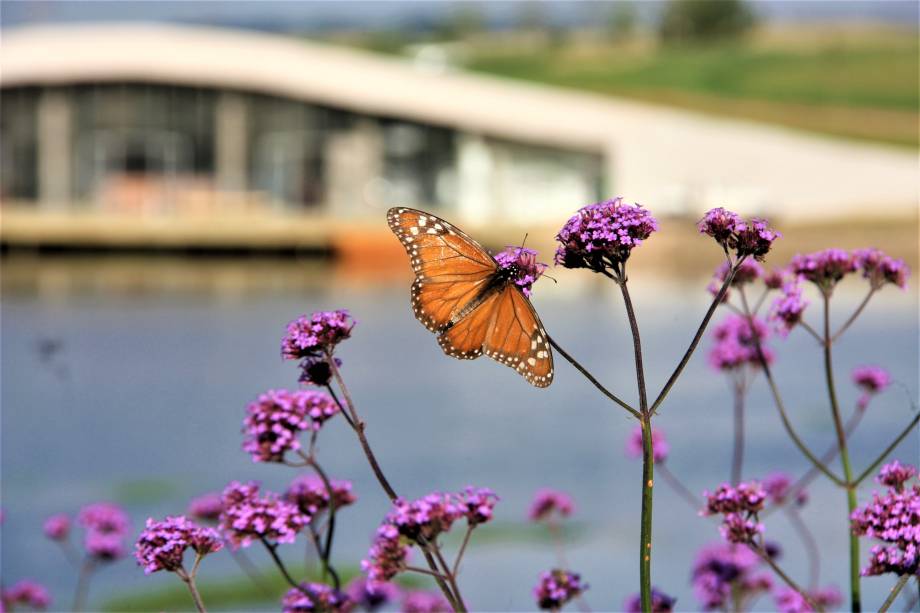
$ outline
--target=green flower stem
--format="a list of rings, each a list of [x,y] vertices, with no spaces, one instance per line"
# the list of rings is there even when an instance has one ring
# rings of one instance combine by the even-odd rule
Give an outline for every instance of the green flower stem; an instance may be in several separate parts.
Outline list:
[[[884,613],[888,611],[901,591],[910,579],[911,575],[902,575],[899,579],[880,608],[878,613]]]

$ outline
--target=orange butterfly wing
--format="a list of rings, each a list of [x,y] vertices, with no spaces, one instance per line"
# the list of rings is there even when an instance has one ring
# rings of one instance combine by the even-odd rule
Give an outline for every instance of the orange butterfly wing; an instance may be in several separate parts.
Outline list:
[[[553,363],[547,335],[532,305],[515,285],[507,283],[483,297],[479,296],[498,270],[497,262],[476,241],[448,222],[422,211],[406,208],[393,208],[388,211],[388,224],[407,250],[416,278],[411,290],[413,310],[417,319],[430,330],[439,334],[438,343],[447,355],[460,359],[475,359],[484,353],[493,359],[514,369],[533,385],[543,387],[551,385],[553,377]]]

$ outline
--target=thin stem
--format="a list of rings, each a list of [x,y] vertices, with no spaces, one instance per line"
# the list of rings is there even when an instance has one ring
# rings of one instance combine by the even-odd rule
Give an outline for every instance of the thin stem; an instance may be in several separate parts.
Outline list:
[[[460,548],[454,562],[452,569],[452,573],[455,577],[458,575],[460,564],[464,555],[473,531],[475,528],[475,524],[470,524],[468,526]]]
[[[877,468],[902,441],[909,434],[914,430],[920,420],[920,413],[917,413],[902,432],[895,439],[861,474],[852,481],[852,487],[855,488],[874,472]]]
[[[335,531],[336,507],[335,494],[330,480],[325,472],[316,460],[314,456],[306,456],[301,452],[302,456],[318,475],[323,483],[329,498],[329,516],[326,528],[326,537],[325,546],[319,550],[321,560],[323,568],[323,579],[327,573],[332,577],[335,589],[339,590],[341,586],[338,574],[333,567],[330,561],[333,539]]]
[[[753,310],[754,315],[758,314],[763,304],[770,292],[770,288],[765,288],[758,299],[755,303]]]
[[[467,608],[462,598],[455,576],[450,570],[450,568],[443,556],[439,547],[435,546],[432,549],[435,556],[455,596],[457,605],[459,606],[459,611],[466,613]]]
[[[744,423],[745,393],[744,386],[736,381],[733,386],[734,412],[734,426],[733,449],[731,469],[731,481],[732,485],[737,485],[741,480],[743,464],[744,442]]]
[[[647,413],[642,419],[643,461],[640,542],[640,598],[643,612],[652,612],[651,587],[652,520],[654,463],[652,441],[651,420],[651,414]]]
[[[743,257],[731,267],[719,291],[715,296],[693,338],[682,358],[651,406],[651,412],[655,413],[670,391],[680,376],[700,342],[711,318],[722,301],[737,271],[738,266],[746,259]]]
[[[818,586],[820,574],[820,554],[818,545],[812,533],[802,519],[795,507],[786,507],[785,511],[794,529],[798,534],[802,543],[805,548],[809,563],[809,579],[808,584],[810,588],[814,589]]]
[[[626,281],[625,280],[619,284],[624,301],[632,335],[634,348],[634,357],[636,373],[640,404],[640,412],[645,416],[648,412],[648,404],[643,362],[639,329]]]
[[[95,568],[95,563],[92,557],[86,557],[81,565],[76,586],[73,604],[73,611],[78,612],[82,611],[85,605],[89,588],[89,584],[92,573]]]
[[[816,341],[819,345],[823,345],[824,341],[821,335],[809,324],[803,319],[797,324],[808,332]]]
[[[656,470],[669,486],[692,508],[697,512],[702,508],[702,504],[691,490],[684,485],[667,467],[665,463],[659,463]]]
[[[854,322],[863,311],[878,288],[870,285],[870,290],[852,314],[846,321],[830,338],[831,343],[835,342]]]
[[[289,585],[299,590],[304,591],[303,587],[293,579],[287,570],[283,562],[276,552],[277,544],[270,544],[265,537],[260,537],[260,540],[268,551],[273,560],[279,569],[282,575]]]
[[[404,569],[408,572],[413,572],[433,577],[442,580],[447,579],[443,574],[434,572],[420,567],[412,566],[405,566]]]
[[[240,568],[259,589],[263,594],[274,597],[274,593],[265,584],[262,576],[242,549],[234,551],[232,548],[228,548],[232,557]]]
[[[839,409],[833,375],[832,352],[832,341],[830,331],[830,298],[826,291],[823,295],[824,347],[824,356],[825,376],[844,477],[847,488],[848,518],[854,511],[857,505],[856,490],[852,487],[853,477],[846,437]],[[857,613],[861,611],[860,576],[860,545],[858,536],[851,532],[848,527],[850,562],[851,609]]]
[[[197,571],[203,556],[197,553],[192,571],[188,572],[181,566],[174,572],[186,583],[196,607],[199,613],[206,613],[206,609],[195,582]]]
[[[896,584],[891,590],[888,596],[880,608],[878,613],[883,613],[887,612],[896,599],[900,592],[911,578],[911,575],[905,575],[907,574],[901,576]]]
[[[436,562],[428,542],[423,540],[420,544],[424,556],[433,576],[442,592],[449,602],[452,608],[456,611],[460,611],[461,607],[456,597],[452,591]]]
[[[336,403],[339,408],[342,415],[346,420],[350,427],[354,430],[356,430],[356,426],[354,422],[338,397],[334,389],[331,384],[327,384],[326,388]]]
[[[766,552],[763,548],[751,542],[747,545],[756,554],[791,588],[799,594],[813,610],[818,611],[824,610],[814,603],[810,595],[785,573]]]
[[[546,336],[551,345],[584,376],[590,382],[602,393],[614,402],[623,408],[638,419],[642,416],[637,410],[605,388],[594,376],[569,354],[551,337]]]
[[[812,453],[795,431],[789,419],[780,393],[762,349],[759,336],[754,333],[755,348],[757,352],[759,362],[769,386],[782,422],[787,433],[801,452],[810,460],[813,465],[832,481],[841,487],[845,487],[846,483],[838,477]],[[746,299],[743,287],[739,287],[739,292],[744,306],[744,310],[750,326],[754,328],[753,317]]]
[[[79,554],[74,547],[71,541],[69,539],[62,541],[57,541],[65,557],[74,569],[80,569],[80,558]]]

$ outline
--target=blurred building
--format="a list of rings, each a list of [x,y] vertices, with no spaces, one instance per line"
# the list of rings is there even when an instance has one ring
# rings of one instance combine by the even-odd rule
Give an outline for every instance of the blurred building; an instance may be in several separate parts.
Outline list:
[[[17,230],[38,238],[48,228],[79,233],[82,223],[92,236],[99,224],[118,219],[127,237],[143,222],[156,234],[156,220],[175,225],[183,220],[204,220],[205,235],[232,218],[242,235],[259,224],[296,220],[316,229],[319,220],[376,220],[388,206],[405,205],[435,210],[466,223],[558,223],[577,207],[616,192],[664,213],[695,215],[708,206],[725,205],[742,211],[801,217],[851,214],[871,205],[896,215],[912,214],[917,201],[916,155],[887,147],[856,144],[557,89],[453,72],[438,63],[410,62],[288,38],[244,32],[179,26],[110,24],[36,27],[4,32],[0,45],[0,196],[4,205],[4,241],[14,240]]]

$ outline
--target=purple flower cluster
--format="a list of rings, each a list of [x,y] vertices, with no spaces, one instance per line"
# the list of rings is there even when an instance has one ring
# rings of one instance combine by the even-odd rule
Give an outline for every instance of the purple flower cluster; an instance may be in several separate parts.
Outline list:
[[[774,355],[771,349],[763,342],[769,337],[769,330],[762,320],[755,317],[751,320],[741,315],[730,315],[714,328],[712,334],[716,341],[708,356],[710,365],[717,370],[724,371],[733,371],[748,365],[755,368],[759,368],[761,364],[757,349],[758,344],[763,355],[768,364],[773,363]]]
[[[282,613],[338,613],[348,610],[349,601],[346,595],[328,585],[317,583],[308,583],[304,582],[298,587],[291,588],[282,599]]]
[[[532,521],[541,521],[551,519],[556,513],[560,517],[567,517],[574,512],[574,504],[570,496],[563,492],[547,488],[544,488],[537,491],[528,511],[528,519]]]
[[[12,610],[15,605],[22,605],[34,609],[38,609],[42,610],[50,606],[52,600],[49,592],[44,586],[32,580],[25,579],[19,581],[8,588],[3,588],[0,592],[0,610]]]
[[[902,289],[906,289],[910,271],[903,260],[893,258],[874,248],[857,249],[854,253],[857,267],[862,270],[863,277],[869,280],[871,286],[877,289],[881,287],[886,283],[891,283]]]
[[[403,601],[401,609],[401,613],[449,613],[454,610],[441,594],[435,592],[423,590],[414,590],[407,593]]]
[[[333,372],[330,363],[327,359],[318,357],[310,357],[302,360],[299,366],[301,371],[298,381],[306,385],[313,385],[321,387],[325,386],[329,383],[333,376]],[[342,366],[342,361],[338,358],[333,358],[336,368]]]
[[[297,436],[304,430],[318,431],[323,423],[339,411],[339,407],[330,396],[322,392],[302,390],[293,391],[283,390],[269,390],[248,406],[243,431],[246,435],[242,448],[251,454],[254,462],[283,462],[286,452],[299,450],[301,446]]]
[[[783,586],[775,591],[774,599],[778,613],[808,613],[814,610],[800,593],[789,587]],[[836,587],[828,587],[811,591],[807,594],[812,602],[822,610],[833,610],[843,604],[843,596]]]
[[[846,251],[838,248],[831,248],[809,254],[798,254],[794,256],[790,264],[790,269],[794,274],[815,284],[824,291],[830,290],[843,278],[848,274],[857,270],[857,262],[855,257]]]
[[[404,569],[409,556],[410,550],[395,524],[383,523],[377,530],[374,541],[366,559],[361,561],[361,569],[367,576],[368,585],[373,587],[389,581]]]
[[[298,532],[310,522],[310,517],[303,514],[295,504],[280,499],[273,493],[268,493],[264,496],[259,496],[259,483],[254,481],[244,484],[233,481],[224,490],[222,496],[223,509],[220,518],[220,527],[234,550],[247,546],[255,540],[264,539],[278,543],[290,543],[294,541]]]
[[[733,594],[737,594],[742,601],[756,594],[773,589],[770,574],[757,572],[761,560],[748,547],[729,543],[718,543],[703,547],[699,552],[693,566],[692,579],[695,594],[704,610],[722,610],[730,603]]]
[[[854,369],[851,374],[851,378],[854,384],[861,389],[863,393],[858,400],[857,405],[859,409],[865,409],[873,396],[883,391],[891,384],[892,380],[889,374],[884,368],[876,366],[861,366]]]
[[[784,285],[782,295],[774,301],[768,318],[776,324],[776,329],[779,334],[785,337],[798,324],[802,321],[803,313],[809,302],[803,298],[801,286],[797,279]]]
[[[677,600],[654,587],[651,588],[651,611],[654,613],[671,613]],[[641,602],[641,594],[635,594],[624,600],[624,610],[628,613],[642,613]]]
[[[537,251],[521,247],[508,246],[505,250],[495,255],[495,259],[499,266],[507,272],[514,284],[519,287],[525,296],[530,297],[532,293],[532,286],[549,266],[536,260]]]
[[[742,261],[732,280],[731,287],[739,287],[751,283],[756,280],[763,277],[764,273],[763,267],[756,261],[747,259]],[[732,268],[731,264],[726,261],[717,267],[714,273],[712,282],[707,286],[707,290],[714,296],[718,295],[722,285],[727,277]],[[724,299],[727,299],[729,294],[727,292]]]
[[[561,244],[557,249],[554,260],[556,264],[569,268],[587,268],[599,273],[611,267],[615,270],[628,259],[633,248],[638,246],[658,229],[658,223],[649,211],[637,204],[626,204],[620,197],[583,207],[566,223],[556,236],[556,240]]]
[[[347,310],[318,311],[309,316],[302,315],[289,323],[282,341],[282,355],[284,359],[295,360],[299,359],[323,357],[334,350],[335,346],[342,341],[349,338],[355,323]]]
[[[670,446],[661,430],[657,428],[652,428],[652,454],[654,463],[658,464],[666,460],[670,450]],[[643,448],[642,427],[638,426],[631,432],[626,444],[626,454],[632,458],[641,458],[643,455]]]
[[[143,567],[146,575],[162,570],[173,572],[182,567],[184,553],[190,547],[201,557],[222,549],[223,545],[217,532],[211,528],[201,527],[183,516],[174,516],[158,522],[149,517],[145,528],[140,534],[135,546],[135,556],[139,565]]]
[[[781,237],[780,233],[769,228],[767,220],[755,218],[750,220],[745,220],[735,213],[720,207],[712,209],[706,213],[697,226],[700,233],[709,235],[719,243],[726,252],[733,251],[737,258],[751,256],[761,261],[769,251],[774,241]]]
[[[82,508],[77,517],[77,522],[85,529],[84,546],[90,556],[101,561],[110,561],[123,557],[126,553],[126,538],[130,528],[129,519],[125,511],[119,506],[112,503],[101,502],[91,504]]]
[[[589,586],[581,581],[580,575],[566,570],[558,569],[541,572],[538,583],[534,589],[534,594],[539,610],[557,610],[562,608],[565,604],[585,591]]]
[[[57,541],[66,541],[69,536],[71,525],[71,521],[69,516],[65,514],[57,514],[50,517],[44,522],[43,529],[44,533],[49,539]]]
[[[706,491],[702,494],[707,501],[707,505],[702,514],[706,515],[723,514],[723,522],[720,528],[720,532],[725,540],[731,543],[748,543],[757,535],[763,532],[763,525],[756,521],[756,514],[763,509],[766,497],[766,493],[760,484],[755,482],[733,485],[724,482],[712,493]]]
[[[763,482],[763,489],[768,499],[772,504],[781,505],[787,503],[791,493],[792,481],[791,477],[785,473],[777,472],[766,477]],[[795,492],[795,504],[800,507],[806,505],[808,498],[808,494],[803,488]]]
[[[190,503],[188,513],[192,517],[201,521],[216,522],[219,518],[223,508],[220,492],[210,492],[194,498]]]
[[[346,594],[349,602],[367,612],[372,612],[399,598],[401,591],[394,583],[371,583],[366,577],[358,576],[351,581],[346,588]]]
[[[492,519],[494,507],[499,500],[498,496],[489,488],[474,488],[469,486],[460,494],[459,499],[460,504],[469,525],[472,526],[488,522]]]
[[[297,505],[302,513],[309,516],[315,516],[330,508],[330,494],[325,484],[321,478],[312,474],[297,477],[290,485],[284,495],[286,500]],[[352,483],[344,480],[329,480],[332,491],[332,500],[334,500],[336,511],[354,503],[357,499],[352,490]]]
[[[878,575],[888,573],[903,575],[914,575],[920,572],[920,483],[915,482],[909,489],[906,482],[916,475],[916,468],[894,462],[883,467],[878,477],[878,481],[890,487],[885,494],[874,493],[872,501],[863,508],[857,508],[851,515],[851,528],[854,534],[880,540],[890,545],[871,547],[870,565],[862,571],[862,575]]]

